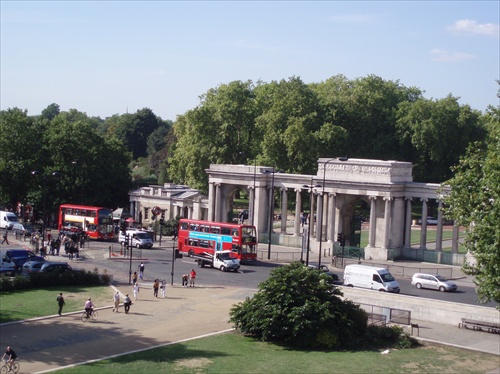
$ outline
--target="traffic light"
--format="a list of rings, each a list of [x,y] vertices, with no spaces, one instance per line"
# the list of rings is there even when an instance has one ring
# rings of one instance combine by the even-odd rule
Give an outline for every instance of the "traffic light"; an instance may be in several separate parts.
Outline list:
[[[341,246],[345,246],[345,235],[341,233],[339,233],[337,237],[337,241]]]

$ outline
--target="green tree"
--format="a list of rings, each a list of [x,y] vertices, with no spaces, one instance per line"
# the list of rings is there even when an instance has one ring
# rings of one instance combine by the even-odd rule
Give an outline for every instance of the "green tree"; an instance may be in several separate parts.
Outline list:
[[[293,263],[275,269],[271,272],[270,277],[259,285],[259,290],[253,297],[233,306],[230,312],[230,320],[242,333],[251,335],[264,341],[278,342],[289,346],[313,348],[333,348],[348,347],[349,341],[353,341],[364,335],[367,327],[367,316],[365,312],[348,300],[342,300],[340,290],[329,283],[329,276],[299,263]]]
[[[204,171],[212,163],[233,163],[241,160],[241,152],[249,153],[253,139],[255,108],[252,81],[243,82],[237,81],[210,90],[201,97],[201,104],[195,108],[178,117],[174,127],[174,137],[177,141],[170,151],[168,174],[173,181],[189,185],[206,192],[208,183],[207,176]]]
[[[60,107],[58,104],[54,103],[52,103],[43,110],[42,109],[41,116],[44,118],[50,121],[57,116],[60,112]]]
[[[149,136],[159,127],[163,124],[161,118],[156,116],[150,108],[144,108],[133,114],[124,114],[118,117],[114,116],[105,121],[109,124],[108,133],[111,133],[124,143],[124,145],[133,153],[133,159],[136,159],[147,156],[147,144]]]
[[[492,300],[500,303],[500,141],[500,109],[490,106],[486,115],[488,134],[485,142],[477,142],[469,147],[465,156],[461,158],[459,164],[453,168],[454,176],[446,182],[451,188],[451,192],[445,197],[445,215],[449,218],[453,219],[461,226],[469,227],[465,241],[465,246],[475,260],[465,264],[464,271],[468,274],[474,275],[478,294],[481,300],[486,302]]]
[[[318,115],[319,108],[316,95],[299,77],[292,77],[288,81],[282,80],[278,82],[274,81],[269,84],[257,86],[255,92],[260,114],[255,121],[258,136],[257,140],[260,144],[260,155],[259,160],[265,164],[275,166],[286,172],[307,173],[313,172],[317,166],[316,162],[323,148],[323,144],[318,144],[319,133],[322,123]]]
[[[415,102],[402,102],[398,112],[397,126],[401,152],[399,156],[400,161],[412,161],[414,165],[413,172],[416,180],[427,182],[441,182],[451,177],[451,166],[457,164],[460,156],[464,154],[469,144],[475,141],[484,139],[486,133],[480,112],[473,110],[467,105],[459,105],[457,98],[450,95],[444,99],[436,100],[419,99]]]
[[[17,108],[12,108],[0,112],[0,181],[0,203],[10,209],[14,208],[18,202],[27,203],[27,198],[31,182],[31,171],[36,170],[40,167],[41,138],[48,121],[39,118],[28,116],[27,112]]]

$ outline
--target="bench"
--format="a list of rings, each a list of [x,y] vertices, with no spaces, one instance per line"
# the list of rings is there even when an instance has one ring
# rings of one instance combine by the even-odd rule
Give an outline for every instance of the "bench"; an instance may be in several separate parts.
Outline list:
[[[460,323],[458,325],[459,328],[465,327],[466,329],[471,328],[474,330],[481,331],[486,331],[490,333],[500,333],[500,323],[482,321],[474,320],[466,318],[462,318]]]

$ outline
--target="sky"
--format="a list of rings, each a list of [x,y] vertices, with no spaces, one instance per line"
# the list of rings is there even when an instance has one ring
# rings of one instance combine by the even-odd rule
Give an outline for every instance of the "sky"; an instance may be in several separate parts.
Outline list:
[[[319,83],[339,74],[351,80],[373,75],[424,91],[424,98],[437,100],[453,94],[461,103],[484,112],[489,105],[499,105],[500,53],[500,1],[178,1],[36,1],[0,0],[0,109],[20,108],[35,116],[50,104],[57,103],[63,112],[74,108],[89,115],[103,118],[147,108],[165,120],[172,120],[201,104],[200,97],[209,90],[234,81],[270,82],[299,76],[304,83]]]

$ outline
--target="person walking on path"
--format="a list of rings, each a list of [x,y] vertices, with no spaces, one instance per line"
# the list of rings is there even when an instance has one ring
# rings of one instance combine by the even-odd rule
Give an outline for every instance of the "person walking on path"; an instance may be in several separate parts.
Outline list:
[[[182,287],[186,287],[188,286],[188,282],[189,276],[188,274],[183,274],[182,277]]]
[[[6,230],[3,236],[3,241],[0,243],[3,244],[6,242],[8,246],[9,244],[8,239],[8,235],[7,230]]]
[[[195,287],[195,285],[196,273],[194,269],[192,269],[189,275],[190,284],[188,285],[191,287]]]
[[[137,282],[135,284],[134,282],[133,290],[134,300],[137,301],[138,294],[139,290],[139,286]]]
[[[132,276],[132,284],[133,284],[137,283],[138,279],[138,277],[137,272],[134,272]]]
[[[124,309],[126,314],[128,314],[130,309],[130,307],[132,303],[130,298],[128,294],[126,294],[124,300]]]
[[[120,295],[119,291],[116,291],[113,297],[114,305],[113,312],[119,312],[120,296]]]
[[[158,297],[159,283],[158,279],[155,279],[153,284],[154,296],[157,297]]]
[[[141,262],[139,266],[139,277],[142,281],[144,278],[144,274],[145,266],[143,262]]]
[[[60,293],[58,297],[56,299],[57,302],[59,307],[58,314],[60,317],[62,312],[63,306],[65,305],[64,296],[63,298],[63,293]]]
[[[166,280],[162,280],[162,282],[160,286],[162,298],[165,298],[166,284]]]

